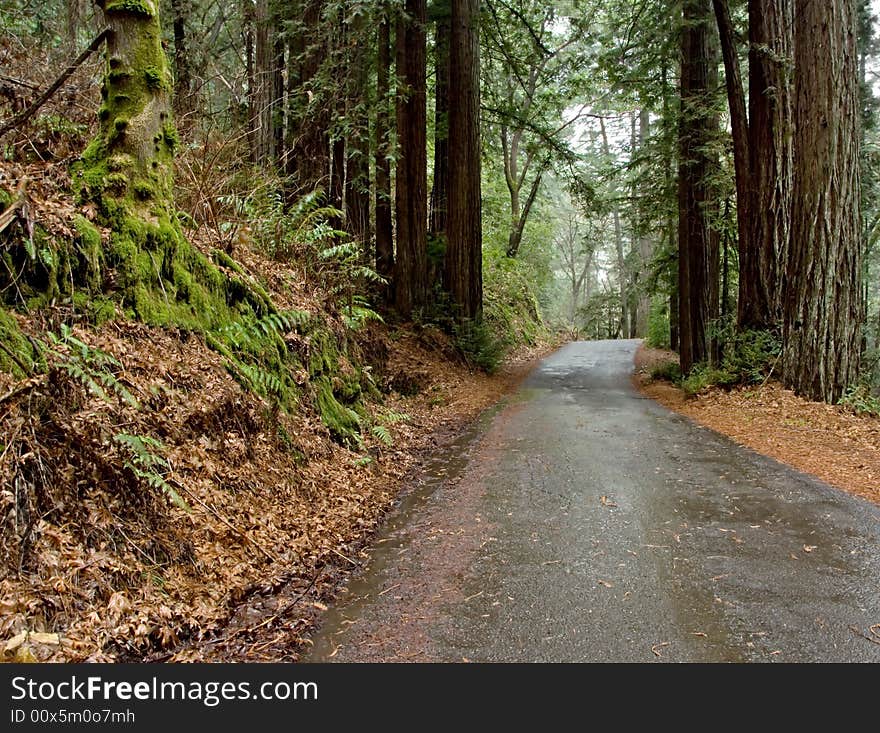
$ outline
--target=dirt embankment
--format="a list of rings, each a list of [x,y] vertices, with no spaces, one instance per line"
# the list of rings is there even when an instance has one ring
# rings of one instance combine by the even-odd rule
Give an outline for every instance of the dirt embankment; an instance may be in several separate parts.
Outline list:
[[[60,367],[23,383],[0,377],[0,510],[4,538],[0,548],[0,653],[7,660],[295,660],[302,639],[344,573],[357,564],[360,552],[426,454],[441,449],[466,424],[517,384],[541,349],[521,353],[493,377],[470,369],[457,357],[446,336],[435,330],[376,326],[358,336],[365,363],[371,365],[378,394],[369,404],[363,445],[345,447],[333,441],[305,392],[302,408],[289,415],[243,387],[230,375],[222,357],[194,336],[116,320],[96,330],[74,328],[75,337],[115,359],[114,382],[98,397],[78,374]],[[21,322],[24,331],[44,332],[53,325]]]
[[[642,346],[636,356],[635,380],[641,391],[667,407],[731,438],[740,444],[818,477],[835,487],[880,504],[880,419],[864,415],[857,415],[844,407],[812,402],[796,396],[776,382],[736,388],[728,391],[717,389],[692,397],[667,381],[651,379],[651,371],[657,366],[678,359],[674,353],[646,348]]]

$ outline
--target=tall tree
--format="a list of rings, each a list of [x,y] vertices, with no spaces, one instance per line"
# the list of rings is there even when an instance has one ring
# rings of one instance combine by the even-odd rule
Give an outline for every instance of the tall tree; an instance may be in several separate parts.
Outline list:
[[[854,0],[829,0],[800,4],[795,15],[795,125],[794,186],[790,249],[784,279],[783,376],[785,383],[799,394],[812,399],[835,402],[857,378],[860,358],[860,325],[862,320],[860,191],[859,180],[860,111],[859,102],[857,32]]]
[[[394,266],[392,201],[391,184],[391,120],[389,96],[391,89],[391,27],[388,3],[382,1],[379,10],[377,41],[377,101],[375,131],[375,224],[376,271],[391,284]]]
[[[480,75],[479,50],[480,0],[452,0],[450,52],[450,86],[449,137],[450,159],[448,236],[446,264],[446,287],[460,318],[479,320],[482,315],[482,237],[481,204],[480,115]]]
[[[682,370],[687,373],[698,363],[709,359],[711,355],[708,331],[711,320],[717,314],[719,237],[710,224],[714,203],[712,176],[718,160],[712,154],[712,141],[718,126],[713,93],[717,87],[718,55],[711,24],[712,12],[710,0],[684,0],[681,39],[681,64],[680,85],[681,107],[679,129],[679,277],[678,285],[679,313],[679,349]]]
[[[347,124],[346,155],[345,205],[347,230],[361,246],[365,258],[369,256],[367,250],[370,240],[370,186],[369,163],[370,150],[368,104],[367,94],[369,87],[369,42],[366,37],[367,27],[366,6],[354,9],[346,19],[349,55],[348,62],[352,70],[348,79],[345,116]]]
[[[446,237],[449,164],[449,93],[450,55],[449,50],[451,27],[451,0],[441,0],[433,3],[431,11],[435,24],[434,58],[435,62],[435,109],[433,181],[430,202],[429,234],[434,238]]]
[[[399,81],[397,104],[397,130],[399,153],[396,181],[397,246],[394,283],[396,308],[402,316],[408,317],[427,303],[427,190],[426,131],[426,0],[406,0],[404,10],[398,18],[396,36],[397,73]]]
[[[791,0],[750,0],[749,5],[749,87],[748,116],[735,41],[735,33],[727,0],[713,0],[722,48],[733,138],[737,208],[739,266],[739,293],[737,323],[741,330],[772,328],[780,319],[779,263],[785,258],[791,198],[792,143],[789,69],[793,51],[792,43],[793,9]]]
[[[190,96],[191,92],[191,64],[189,50],[187,26],[187,18],[193,13],[192,0],[171,0],[172,22],[174,45],[174,60],[175,74],[174,99],[178,120],[182,119],[192,108]]]

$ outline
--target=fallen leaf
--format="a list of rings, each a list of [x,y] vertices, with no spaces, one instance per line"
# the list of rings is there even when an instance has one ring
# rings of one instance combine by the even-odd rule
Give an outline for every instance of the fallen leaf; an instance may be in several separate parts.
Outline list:
[[[599,579],[598,582],[599,584],[608,588],[612,588],[613,584],[607,581]]]
[[[803,547],[803,551],[807,553],[810,553],[814,551],[819,546],[807,545],[805,544]]]
[[[661,649],[670,645],[670,642],[664,642],[653,645],[651,648],[652,653],[659,658],[662,656]]]

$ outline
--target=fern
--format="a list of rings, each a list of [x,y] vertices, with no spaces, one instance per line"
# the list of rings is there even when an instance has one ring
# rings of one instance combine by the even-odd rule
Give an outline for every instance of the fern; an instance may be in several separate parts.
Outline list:
[[[128,458],[123,465],[127,468],[138,478],[153,488],[161,491],[166,494],[173,504],[186,511],[191,513],[191,508],[183,498],[165,479],[161,472],[166,472],[171,470],[167,460],[156,452],[164,449],[161,442],[149,436],[143,436],[120,433],[113,436],[113,440],[127,454]]]
[[[49,344],[40,343],[48,362],[52,363],[82,385],[94,396],[106,402],[111,402],[108,391],[130,406],[139,409],[139,402],[115,375],[114,370],[122,369],[122,364],[111,355],[98,348],[90,346],[73,335],[71,330],[65,323],[60,326],[60,336],[50,332],[47,336]]]
[[[311,319],[311,315],[305,311],[291,310],[286,312],[271,313],[256,321],[249,323],[234,322],[220,329],[220,333],[228,338],[235,347],[239,349],[255,346],[266,337],[276,335],[283,335],[290,331],[305,327]]]
[[[236,360],[228,362],[228,366],[232,369],[233,373],[237,372],[245,377],[252,387],[258,392],[265,395],[270,395],[281,396],[284,391],[284,386],[281,380],[274,374],[257,366],[246,364]]]
[[[402,422],[408,422],[412,419],[410,415],[392,410],[388,410],[383,414],[378,417],[379,421],[385,424],[391,424],[391,425]]]
[[[393,439],[387,427],[383,425],[373,425],[371,432],[376,438],[387,447],[393,447]]]

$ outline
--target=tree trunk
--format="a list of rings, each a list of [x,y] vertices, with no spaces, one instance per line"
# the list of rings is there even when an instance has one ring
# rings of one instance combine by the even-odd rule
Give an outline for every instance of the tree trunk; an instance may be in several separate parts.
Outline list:
[[[612,216],[614,228],[615,248],[619,281],[618,286],[620,301],[619,334],[623,336],[628,335],[629,314],[628,309],[628,282],[619,204],[615,201],[612,208]],[[603,148],[603,154],[608,164],[612,160],[604,118],[600,117],[599,121]]]
[[[329,111],[332,105],[327,99],[318,76],[327,53],[326,31],[322,19],[324,0],[305,0],[302,21],[292,41],[300,51],[298,55],[289,59],[290,64],[297,63],[296,76],[300,81],[300,86],[288,97],[288,112],[290,116],[288,154],[294,156],[288,167],[296,172],[296,179],[291,188],[292,193],[304,194],[320,189],[326,191],[331,166],[330,159],[330,143],[328,133],[330,126]]]
[[[98,135],[82,156],[88,170],[83,176],[86,185],[94,184],[93,194],[98,195],[108,208],[110,199],[146,215],[152,207],[170,207],[172,199],[172,160],[177,141],[171,115],[172,75],[162,46],[159,19],[158,0],[141,0],[137,12],[130,10],[127,0],[102,0],[98,5],[103,9],[110,34],[107,41],[107,72],[102,90],[103,103],[99,112],[100,128]]]
[[[860,355],[860,326],[862,317],[860,224],[858,62],[854,0],[829,0],[823,3],[806,3],[799,7],[795,20],[795,96],[794,185],[790,248],[784,280],[783,379],[797,394],[811,399],[835,402],[857,378]]]
[[[482,242],[481,209],[479,16],[480,0],[453,0],[450,52],[450,88],[452,92],[449,117],[450,129],[449,135],[450,159],[448,244],[446,265],[447,287],[460,318],[478,320],[482,317]]]
[[[182,237],[173,201],[173,156],[178,141],[171,114],[173,78],[163,49],[158,0],[99,0],[108,30],[99,131],[72,172],[79,188],[80,202],[93,204],[97,210],[96,223],[110,230],[110,239],[99,252],[89,254],[89,265],[101,275],[97,282],[120,299],[124,308],[148,323],[203,330],[213,329],[244,311],[243,302],[264,310],[266,303],[238,283],[234,286]],[[113,272],[99,272],[104,266]],[[101,242],[96,229],[93,235]]]
[[[793,36],[794,12],[792,0],[753,0],[749,4],[750,42],[749,65],[749,140],[751,180],[754,191],[750,238],[754,250],[749,267],[757,292],[749,292],[750,285],[740,276],[740,305],[738,315],[740,328],[776,327],[782,318],[781,271],[787,258],[792,201],[793,131],[791,73],[794,50]]]
[[[717,52],[710,29],[712,11],[709,0],[684,0],[683,9],[681,88],[681,117],[679,131],[679,277],[678,287],[679,307],[679,345],[682,370],[686,374],[698,363],[709,360],[712,355],[708,335],[710,321],[717,312],[718,288],[718,235],[710,226],[711,208],[716,204],[709,175],[718,164],[710,152],[713,135],[718,123],[712,100],[717,84]]]
[[[351,122],[346,141],[346,168],[345,205],[347,230],[359,244],[365,260],[371,259],[368,250],[370,242],[370,186],[369,163],[370,150],[369,135],[369,121],[366,96],[369,85],[369,67],[363,14],[356,14],[350,21],[348,35],[351,40],[351,74],[348,85],[346,118]]]
[[[635,321],[635,337],[644,338],[647,334],[651,300],[647,287],[651,263],[654,255],[654,241],[649,232],[644,212],[640,209],[638,232],[639,272],[639,288],[637,298]],[[638,143],[640,151],[644,151],[650,134],[650,116],[647,108],[643,106],[639,113],[638,122]],[[647,196],[650,192],[644,189],[651,184],[645,183],[642,187],[641,196]]]
[[[376,272],[388,281],[390,289],[394,266],[391,182],[391,117],[389,107],[389,99],[391,72],[391,39],[389,11],[387,4],[383,4],[377,35],[377,97],[375,163],[375,215],[376,237]]]
[[[78,33],[81,23],[81,0],[66,0],[66,18],[67,24],[66,35],[67,55],[72,59],[76,57],[78,50]]]
[[[191,73],[186,26],[186,20],[192,13],[192,0],[171,0],[172,20],[174,43],[174,58],[175,74],[174,99],[176,114],[179,122],[193,109],[190,98],[191,90]]]
[[[397,71],[400,82],[397,100],[397,125],[399,152],[396,182],[397,253],[395,267],[395,305],[401,316],[408,317],[427,303],[427,185],[426,132],[426,0],[406,0],[405,14],[398,18],[396,43],[397,51]]]
[[[435,41],[435,114],[433,182],[430,205],[429,235],[436,238],[445,238],[447,226],[447,212],[449,165],[449,148],[448,144],[449,130],[449,48],[451,28],[450,9],[448,3],[437,3],[436,14]]]

